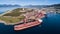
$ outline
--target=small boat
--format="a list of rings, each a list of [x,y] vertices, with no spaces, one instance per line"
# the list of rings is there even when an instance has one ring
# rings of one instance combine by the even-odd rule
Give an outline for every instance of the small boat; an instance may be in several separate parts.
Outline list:
[[[18,24],[17,24],[14,26],[14,30],[19,31],[17,30],[22,30],[28,28],[39,25],[40,23],[41,25],[42,20],[40,19],[36,20],[32,19],[28,19],[26,22],[22,22]]]

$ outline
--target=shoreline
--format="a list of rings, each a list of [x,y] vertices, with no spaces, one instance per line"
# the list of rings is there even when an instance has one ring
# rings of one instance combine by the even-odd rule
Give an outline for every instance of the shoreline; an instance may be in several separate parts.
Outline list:
[[[13,25],[17,23],[7,23],[4,21],[0,20],[0,23],[2,23],[6,25]]]

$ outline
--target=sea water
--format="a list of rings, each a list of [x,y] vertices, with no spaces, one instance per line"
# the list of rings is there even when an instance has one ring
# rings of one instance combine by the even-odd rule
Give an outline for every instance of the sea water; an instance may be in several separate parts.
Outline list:
[[[12,9],[21,8],[17,6],[18,7],[0,7],[0,14],[1,14],[9,10],[14,10]]]

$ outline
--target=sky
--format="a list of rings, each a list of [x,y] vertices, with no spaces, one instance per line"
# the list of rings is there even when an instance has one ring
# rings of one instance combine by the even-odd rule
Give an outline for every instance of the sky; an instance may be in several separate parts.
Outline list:
[[[16,4],[21,5],[47,5],[56,4],[60,3],[60,0],[0,0],[0,4],[8,4],[6,5],[12,4],[12,5]]]

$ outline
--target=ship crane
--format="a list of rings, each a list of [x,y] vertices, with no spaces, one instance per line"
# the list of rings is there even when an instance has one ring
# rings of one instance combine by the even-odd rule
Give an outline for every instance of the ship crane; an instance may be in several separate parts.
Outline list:
[[[45,11],[41,11],[39,12],[35,14],[34,13],[34,20],[35,19],[39,19],[44,17],[46,13]],[[29,18],[31,19],[33,19],[33,18],[31,18],[29,17],[33,17],[31,16],[33,15],[28,15],[24,17],[26,18],[22,21],[26,22],[28,18],[29,20]]]

